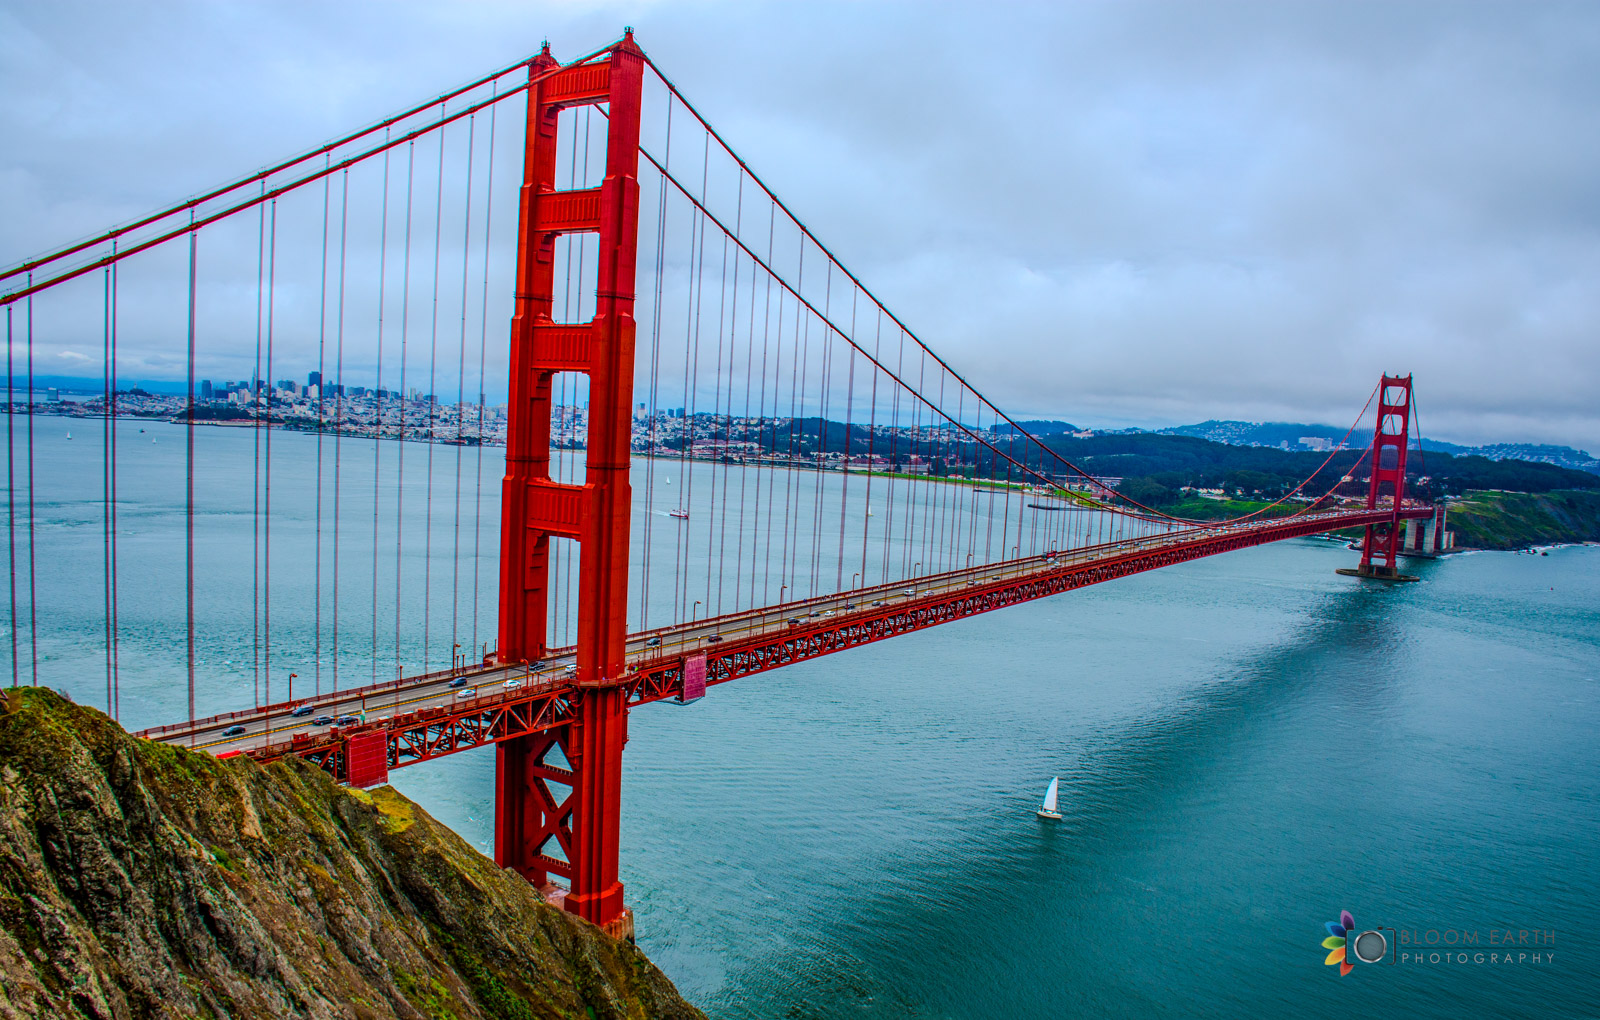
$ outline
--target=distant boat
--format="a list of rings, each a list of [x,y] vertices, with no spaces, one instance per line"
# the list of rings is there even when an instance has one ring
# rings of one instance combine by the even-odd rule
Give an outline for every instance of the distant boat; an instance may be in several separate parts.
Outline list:
[[[1036,813],[1040,819],[1059,820],[1063,817],[1057,810],[1058,786],[1058,777],[1053,777],[1044,796],[1042,806]]]
[[[66,438],[68,441],[72,440],[72,435],[70,431],[69,430],[66,434]]]
[[[866,516],[869,517],[875,516],[870,506],[867,509]]]
[[[674,518],[686,520],[690,516],[687,510],[681,508],[669,511],[669,516]]]

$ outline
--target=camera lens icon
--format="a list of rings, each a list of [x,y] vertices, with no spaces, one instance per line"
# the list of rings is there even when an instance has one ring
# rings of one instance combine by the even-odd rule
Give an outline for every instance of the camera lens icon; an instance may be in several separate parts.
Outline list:
[[[1347,944],[1347,960],[1352,963],[1368,964],[1395,963],[1395,929],[1383,927],[1366,930],[1359,933],[1352,933]]]
[[[1388,953],[1388,941],[1380,930],[1369,930],[1356,935],[1350,944],[1351,952],[1356,961],[1369,964],[1381,962]]]

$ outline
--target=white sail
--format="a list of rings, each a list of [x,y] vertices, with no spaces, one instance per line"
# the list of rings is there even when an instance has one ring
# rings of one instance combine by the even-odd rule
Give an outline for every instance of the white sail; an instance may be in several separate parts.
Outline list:
[[[1048,787],[1043,800],[1043,810],[1053,813],[1057,811],[1058,783],[1058,777],[1053,777],[1051,782]]]

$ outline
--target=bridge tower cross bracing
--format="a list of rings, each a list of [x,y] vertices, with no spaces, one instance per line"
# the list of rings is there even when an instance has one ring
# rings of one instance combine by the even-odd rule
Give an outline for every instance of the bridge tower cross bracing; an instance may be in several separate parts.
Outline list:
[[[1387,525],[1367,525],[1365,532],[1359,571],[1364,575],[1395,576],[1402,528],[1399,517],[1405,494],[1405,476],[1412,404],[1412,376],[1382,376],[1378,397],[1379,402],[1372,449],[1371,475],[1366,507],[1375,510],[1384,494],[1392,495],[1392,517]],[[1382,555],[1384,565],[1375,572],[1372,566],[1375,552]],[[1393,457],[1386,458],[1390,450]]]
[[[618,868],[622,750],[627,738],[627,712],[623,690],[630,511],[629,455],[635,348],[634,310],[639,192],[637,177],[644,58],[629,31],[604,60],[564,68],[530,85],[520,214],[515,309],[511,330],[509,397],[502,521],[499,660],[508,664],[537,661],[547,653],[550,539],[574,539],[580,547],[573,722],[555,730],[497,743],[495,861],[543,887],[553,875],[567,879],[566,909],[616,932],[627,920]],[[594,189],[556,190],[557,123],[562,109],[608,103],[605,179]],[[560,484],[550,477],[552,380],[558,372],[583,372],[589,376],[589,415],[584,484]],[[553,318],[555,244],[559,235],[598,233],[599,257],[595,318],[585,324],[556,323]],[[528,69],[534,79],[559,66],[546,45]]]

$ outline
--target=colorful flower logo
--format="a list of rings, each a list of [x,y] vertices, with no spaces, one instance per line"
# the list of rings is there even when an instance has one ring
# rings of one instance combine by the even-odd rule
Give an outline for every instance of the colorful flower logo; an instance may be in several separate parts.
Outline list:
[[[1347,975],[1354,969],[1352,964],[1346,960],[1346,948],[1347,936],[1354,930],[1354,921],[1350,911],[1341,911],[1339,922],[1330,921],[1325,923],[1325,928],[1329,934],[1322,942],[1322,946],[1329,950],[1324,962],[1328,966],[1339,964],[1341,976]]]

